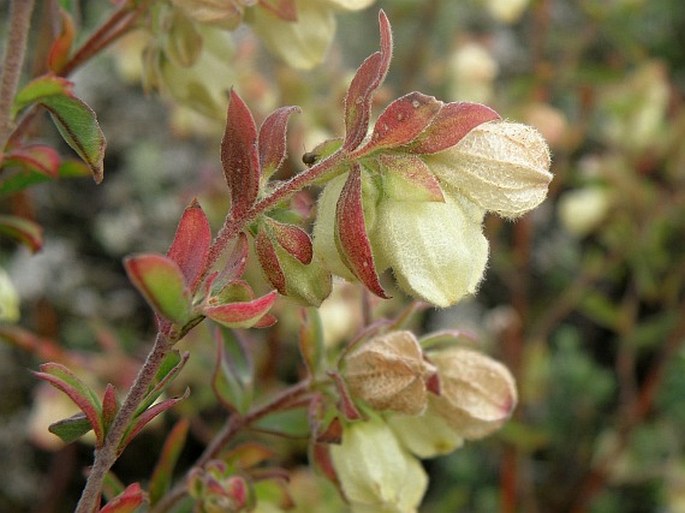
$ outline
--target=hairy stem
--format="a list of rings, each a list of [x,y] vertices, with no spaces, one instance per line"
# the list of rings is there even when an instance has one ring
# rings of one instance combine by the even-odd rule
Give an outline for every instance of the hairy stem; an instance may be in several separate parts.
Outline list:
[[[13,0],[10,5],[8,37],[5,50],[2,72],[0,79],[0,153],[4,150],[12,130],[11,109],[18,86],[25,54],[27,39],[34,4],[34,0]]]
[[[160,333],[156,338],[154,345],[138,374],[113,422],[102,447],[96,449],[94,453],[94,462],[76,509],[74,513],[91,513],[97,508],[104,479],[107,473],[118,457],[120,443],[123,437],[157,372],[164,358],[172,347],[175,340],[168,339]]]

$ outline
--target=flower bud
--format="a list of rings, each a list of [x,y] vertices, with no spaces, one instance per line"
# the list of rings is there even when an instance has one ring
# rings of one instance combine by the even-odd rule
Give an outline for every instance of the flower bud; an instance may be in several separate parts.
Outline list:
[[[188,494],[196,500],[196,510],[205,513],[238,513],[252,510],[254,506],[253,492],[249,483],[244,477],[232,474],[225,462],[213,459],[205,468],[194,468],[191,472],[187,484]]]
[[[476,439],[484,437],[499,429],[510,416],[517,403],[517,393],[514,378],[504,365],[477,351],[462,347],[455,346],[447,349],[430,352],[428,356],[438,369],[441,386],[441,396],[431,397],[429,409],[442,416],[459,435],[467,439]]]
[[[428,479],[420,463],[402,447],[388,426],[378,419],[354,423],[344,428],[341,445],[331,445],[330,450],[332,461],[343,492],[350,504],[354,513],[412,513],[416,511],[428,484]]]
[[[445,202],[424,202],[383,200],[378,205],[375,229],[371,236],[378,269],[392,268],[397,282],[405,292],[440,307],[446,307],[454,304],[465,295],[474,293],[484,273],[488,256],[488,243],[482,232],[483,210],[466,198],[445,188]]]
[[[352,395],[365,401],[373,408],[380,411],[388,410],[416,416],[425,410],[427,403],[427,392],[426,381],[437,372],[435,367],[424,360],[420,345],[412,333],[407,331],[397,331],[373,338],[361,344],[345,356],[343,375],[347,383],[349,391]]]
[[[517,217],[536,207],[545,199],[552,175],[549,171],[550,157],[548,146],[538,131],[527,125],[502,121],[490,121],[475,127],[456,146],[439,153],[425,156],[425,161],[440,180],[454,187],[485,210],[495,212],[504,217]]]

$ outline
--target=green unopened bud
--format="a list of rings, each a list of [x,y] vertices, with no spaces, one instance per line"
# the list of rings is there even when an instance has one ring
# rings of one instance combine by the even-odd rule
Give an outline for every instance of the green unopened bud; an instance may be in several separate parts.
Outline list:
[[[455,146],[439,153],[425,156],[425,161],[440,180],[454,187],[485,210],[495,212],[504,217],[518,217],[539,205],[545,198],[552,175],[549,171],[550,157],[548,146],[538,131],[527,125],[502,121],[491,121],[482,124],[473,129]]]
[[[405,292],[440,307],[446,307],[454,304],[465,295],[474,293],[484,273],[488,256],[488,244],[481,227],[484,211],[472,202],[453,191],[445,190],[445,202],[402,202],[386,199],[380,202],[377,211],[376,228],[371,237],[378,269],[392,268],[397,282]]]
[[[402,447],[388,426],[378,419],[368,421],[353,423],[344,429],[341,444],[330,447],[332,461],[343,492],[350,504],[354,513],[415,513],[427,487],[428,479],[420,463]]]
[[[484,437],[499,429],[510,416],[517,403],[517,393],[514,378],[505,366],[486,355],[472,349],[457,346],[442,350],[429,352],[428,356],[438,369],[441,386],[441,395],[430,398],[429,409],[442,416],[459,435],[466,439],[476,439]]]
[[[389,410],[410,415],[417,415],[423,412],[427,404],[427,388],[426,383],[436,372],[435,367],[424,360],[420,345],[412,333],[407,331],[398,331],[379,336],[361,344],[345,356],[343,375],[347,383],[349,391],[352,395],[365,401],[373,408],[380,411]]]

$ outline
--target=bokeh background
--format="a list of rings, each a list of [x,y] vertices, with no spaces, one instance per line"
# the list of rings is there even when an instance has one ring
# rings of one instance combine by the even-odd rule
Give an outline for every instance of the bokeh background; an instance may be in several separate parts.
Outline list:
[[[432,480],[421,513],[685,513],[685,21],[685,6],[678,0],[380,0],[364,11],[337,13],[338,30],[324,63],[309,70],[294,70],[269,54],[249,27],[241,27],[216,44],[216,55],[195,78],[213,93],[234,85],[259,120],[279,105],[297,104],[304,110],[290,126],[290,158],[283,177],[302,168],[301,155],[322,140],[342,133],[342,97],[355,67],[378,46],[377,9],[384,8],[394,28],[395,53],[388,79],[376,97],[376,114],[391,99],[416,89],[446,101],[467,100],[488,103],[506,118],[535,125],[551,144],[554,179],[546,203],[514,224],[492,216],[485,223],[492,250],[488,271],[477,296],[447,310],[421,312],[415,330],[461,329],[512,370],[519,384],[520,403],[511,422],[497,435],[425,463]],[[182,106],[167,89],[163,94],[142,88],[141,50],[147,42],[145,34],[135,32],[75,73],[76,91],[95,109],[108,141],[103,185],[96,186],[87,178],[49,182],[0,199],[0,211],[33,218],[45,228],[45,247],[35,256],[5,239],[0,240],[3,291],[17,292],[20,315],[6,318],[0,328],[14,330],[0,346],[0,511],[58,513],[73,509],[92,450],[87,441],[62,447],[44,430],[48,422],[73,413],[68,403],[29,374],[44,359],[62,358],[90,374],[95,384],[111,381],[124,388],[146,353],[153,329],[149,312],[126,279],[120,259],[135,251],[165,251],[183,207],[195,196],[218,227],[228,204],[217,152],[224,113],[207,105]],[[192,419],[190,440],[182,460],[187,466],[224,414],[215,405],[206,379],[215,352],[206,332],[199,330],[186,342],[194,354],[178,385],[192,384],[192,396],[132,444],[114,470],[124,482],[147,478],[168,427],[182,414]],[[282,322],[256,340],[259,379],[266,391],[294,378],[299,361],[296,350],[297,308],[285,301],[277,307]],[[283,453],[303,501],[298,511],[345,511],[330,489],[305,474],[303,443],[273,441]],[[349,338],[361,320],[359,290],[341,284],[321,310],[331,345]],[[87,27],[96,27],[111,8],[110,2],[79,2],[79,20]],[[32,54],[39,54],[41,24],[48,23],[47,2],[37,2]],[[402,298],[389,306],[375,305],[374,316],[401,308]],[[46,122],[39,137],[58,142]],[[302,203],[315,201],[315,190]]]

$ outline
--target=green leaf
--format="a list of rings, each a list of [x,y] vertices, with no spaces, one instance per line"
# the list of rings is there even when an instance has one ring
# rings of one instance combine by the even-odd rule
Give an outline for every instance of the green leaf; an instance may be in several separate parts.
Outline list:
[[[184,446],[190,424],[189,419],[183,418],[175,425],[167,437],[152,475],[149,486],[149,493],[150,505],[154,506],[170,488],[172,478],[172,474],[180,453]]]
[[[255,428],[281,434],[286,436],[300,438],[307,438],[310,434],[310,426],[306,408],[297,408],[286,410],[279,410],[257,421],[253,426]]]
[[[18,241],[24,244],[33,252],[40,250],[43,244],[42,231],[42,227],[32,221],[14,216],[0,215],[0,235],[5,235]]]
[[[155,402],[183,368],[187,362],[190,356],[187,351],[181,355],[176,349],[167,354],[160,367],[141,404],[138,408],[136,415],[140,415]]]
[[[94,111],[80,99],[66,96],[55,95],[44,98],[41,102],[50,112],[57,128],[65,141],[83,160],[89,167],[96,183],[100,183],[103,179],[103,165],[106,141],[97,121]]]
[[[213,372],[211,386],[217,398],[225,408],[230,411],[245,414],[249,409],[252,398],[253,367],[250,356],[239,340],[226,331],[222,340],[221,333],[218,329],[216,332],[217,348],[216,364]]]
[[[79,156],[87,164],[96,183],[100,183],[103,178],[103,164],[106,141],[97,121],[94,111],[85,103],[73,95],[72,83],[63,78],[52,75],[45,75],[30,82],[15,96],[14,111],[15,116],[20,110],[35,104],[39,104],[43,106],[49,111],[56,126],[65,141]]]
[[[49,432],[59,437],[64,442],[68,444],[77,440],[92,429],[92,427],[90,422],[83,413],[77,413],[76,415],[53,423],[48,427]]]
[[[165,256],[156,254],[140,254],[127,257],[124,261],[124,265],[129,278],[153,309],[161,316],[182,326],[190,319],[191,309],[191,297],[182,272],[177,263]]]
[[[54,362],[50,362],[40,366],[40,372],[34,372],[35,376],[49,383],[66,394],[82,411],[93,429],[95,433],[98,447],[104,442],[104,431],[102,423],[100,401],[93,391],[65,366]]]

